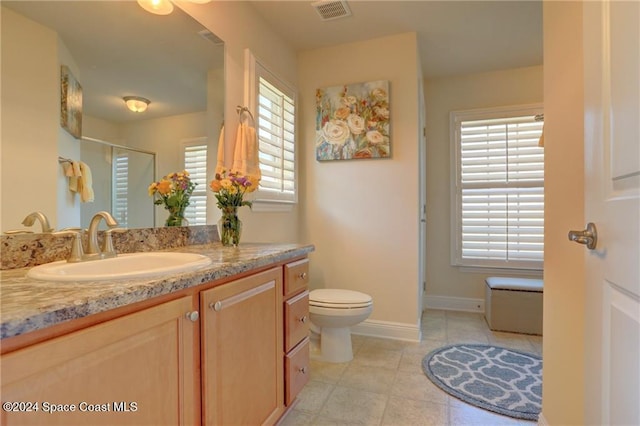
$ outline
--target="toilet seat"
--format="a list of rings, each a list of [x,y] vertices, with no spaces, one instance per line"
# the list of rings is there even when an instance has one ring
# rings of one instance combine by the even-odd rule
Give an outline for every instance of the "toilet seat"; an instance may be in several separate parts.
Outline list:
[[[346,309],[365,308],[371,306],[372,302],[371,296],[360,292],[342,289],[318,289],[310,291],[309,302],[310,306],[338,309]]]

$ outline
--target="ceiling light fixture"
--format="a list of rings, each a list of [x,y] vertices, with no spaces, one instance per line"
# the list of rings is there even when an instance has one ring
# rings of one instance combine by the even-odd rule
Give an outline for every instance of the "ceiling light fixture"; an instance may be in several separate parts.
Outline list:
[[[137,2],[142,8],[151,13],[159,15],[167,15],[173,12],[174,6],[170,0],[137,0]],[[211,2],[213,0],[189,0],[190,2],[198,4],[203,4]]]
[[[141,113],[145,111],[150,103],[148,99],[140,97],[134,96],[125,96],[123,99],[128,109],[132,111],[137,113]]]
[[[168,0],[137,0],[137,2],[142,8],[151,13],[159,15],[167,15],[172,12],[174,7],[172,3]]]

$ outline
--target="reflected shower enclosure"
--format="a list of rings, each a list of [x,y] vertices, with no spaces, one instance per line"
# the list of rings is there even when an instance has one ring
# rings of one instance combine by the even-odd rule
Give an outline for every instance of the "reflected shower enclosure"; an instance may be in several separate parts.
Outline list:
[[[81,227],[86,229],[94,214],[101,210],[109,211],[118,222],[120,227],[133,228],[146,228],[154,226],[155,218],[155,211],[153,200],[148,194],[148,186],[155,181],[156,171],[156,157],[155,153],[112,144],[95,139],[83,138],[81,144],[81,160],[91,167],[95,197],[94,203],[81,203]]]

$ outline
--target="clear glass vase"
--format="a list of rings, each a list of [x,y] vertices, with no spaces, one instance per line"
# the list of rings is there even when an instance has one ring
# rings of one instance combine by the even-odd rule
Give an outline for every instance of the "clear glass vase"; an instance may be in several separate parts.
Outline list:
[[[169,210],[169,215],[165,222],[165,226],[169,227],[174,226],[188,226],[188,222],[186,218],[185,219],[185,215],[184,208],[180,210]]]
[[[242,223],[237,214],[237,207],[227,207],[222,209],[222,215],[217,224],[217,228],[221,243],[225,246],[236,246],[239,244],[242,230]]]

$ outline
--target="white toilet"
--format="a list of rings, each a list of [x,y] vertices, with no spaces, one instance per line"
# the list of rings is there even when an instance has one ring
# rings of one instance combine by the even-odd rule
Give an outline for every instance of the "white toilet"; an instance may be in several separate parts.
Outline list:
[[[314,357],[314,350],[311,356],[323,361],[340,363],[352,360],[353,356],[350,327],[360,323],[368,318],[372,311],[372,299],[369,295],[356,291],[340,289],[317,289],[311,291],[309,297],[309,313],[311,322],[312,342],[319,336],[320,340],[320,354]]]

